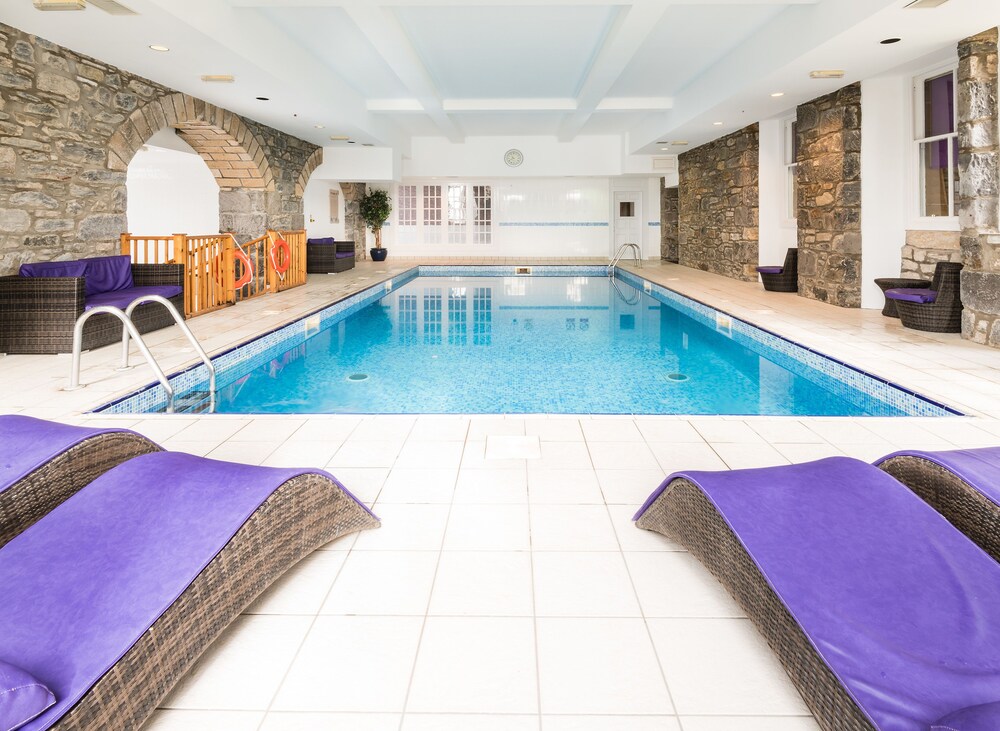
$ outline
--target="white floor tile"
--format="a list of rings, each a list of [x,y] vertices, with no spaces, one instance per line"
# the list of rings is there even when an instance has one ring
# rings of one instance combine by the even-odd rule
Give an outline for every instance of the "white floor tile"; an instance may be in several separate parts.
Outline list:
[[[260,465],[280,446],[280,442],[226,441],[210,451],[207,455],[210,459],[254,465]]]
[[[322,616],[317,618],[278,692],[272,707],[273,711],[329,711],[397,713],[402,711],[423,621],[421,617],[370,617]]]
[[[534,570],[535,608],[537,616],[590,617],[640,617],[640,609],[622,554],[617,552],[535,552],[532,558]]]
[[[454,494],[458,468],[432,469],[411,469],[399,467],[397,463],[388,476],[378,496],[377,504],[394,503],[451,503]]]
[[[527,470],[587,469],[591,469],[591,462],[586,443],[582,442],[542,442],[540,446],[540,459],[527,459]]]
[[[348,439],[361,421],[361,417],[351,416],[335,416],[333,417],[310,418],[288,438],[293,442],[304,441],[316,441],[340,444]]]
[[[479,551],[486,550],[509,551],[529,550],[530,544],[528,514],[528,507],[524,505],[456,505],[452,506],[443,549],[451,551]]]
[[[307,615],[312,616],[318,613],[347,556],[347,551],[317,551],[302,560],[269,588],[246,610],[247,614]]]
[[[525,421],[521,419],[510,419],[499,417],[471,417],[468,435],[468,441],[484,441],[491,436],[521,436],[525,434]]]
[[[487,446],[486,440],[476,441],[470,439],[466,444],[463,454],[461,466],[461,470],[506,469],[526,469],[526,459],[520,458],[499,459],[495,457],[487,458],[486,452]],[[540,447],[538,453],[532,458],[538,458],[540,454]]]
[[[516,459],[533,460],[541,458],[541,449],[538,437],[532,436],[510,436],[506,435],[494,436],[487,436],[484,459],[488,462]]]
[[[648,623],[675,704],[680,715],[808,715],[807,709],[778,662],[748,619],[649,619]]]
[[[170,438],[177,436],[180,432],[193,424],[196,419],[182,419],[165,417],[155,417],[141,420],[129,428],[158,443]],[[91,425],[90,420],[86,424]]]
[[[576,442],[584,439],[579,420],[566,418],[543,418],[525,420],[525,434],[529,436],[536,436],[543,442]]]
[[[585,438],[589,442],[630,442],[639,441],[642,437],[633,420],[621,418],[622,419],[592,419],[584,420],[581,424]]]
[[[575,618],[539,618],[537,622],[538,642],[538,661],[542,714],[673,714],[673,708],[657,664],[655,654],[644,623],[641,619]]]
[[[634,506],[641,505],[649,494],[664,480],[665,474],[661,468],[654,470],[597,470],[596,475],[606,503]]]
[[[726,469],[726,465],[712,445],[701,443],[692,444],[688,443],[674,443],[650,442],[649,446],[657,460],[662,470],[662,478],[675,471],[690,470],[721,470]]]
[[[606,715],[584,716],[560,716],[542,715],[542,731],[681,731],[681,727],[677,718],[673,716],[610,716]]]
[[[825,441],[815,432],[809,429],[797,420],[787,420],[781,419],[767,420],[761,419],[747,422],[749,426],[766,441],[772,444],[821,444]]]
[[[408,714],[404,718],[401,731],[539,731],[538,719],[537,715],[481,714],[477,715],[461,714],[444,715],[434,714]]]
[[[294,441],[288,440],[283,443],[273,450],[263,462],[264,466],[283,467],[295,467],[324,469],[341,445],[337,442],[303,441]]]
[[[534,626],[530,618],[428,617],[421,641],[406,710],[411,712],[513,714],[538,713],[538,697],[535,655]]]
[[[464,469],[459,472],[454,497],[454,504],[502,504],[506,503],[523,504],[528,503],[527,482],[527,474],[525,469]]]
[[[630,443],[622,442],[588,442],[588,447],[594,469],[639,469],[652,470],[660,467],[649,447],[643,442]]]
[[[186,710],[158,710],[153,713],[150,718],[142,727],[143,731],[256,731],[264,717],[264,712],[240,711],[208,711]]]
[[[758,444],[740,443],[713,443],[712,447],[730,469],[742,469],[766,467],[788,464],[788,460],[771,445],[763,443]]]
[[[446,551],[441,554],[428,613],[435,615],[504,616],[533,616],[531,556],[528,551],[512,552],[489,551],[485,552]]]
[[[531,517],[531,548],[536,551],[614,551],[620,549],[605,506],[587,505],[532,505],[530,509]]]
[[[457,470],[460,465],[465,442],[459,441],[415,441],[411,440],[404,444],[395,462],[395,467],[406,468],[435,469],[453,469]]]
[[[636,419],[636,426],[644,438],[648,442],[687,443],[700,443],[704,441],[699,432],[687,420],[647,417]]]
[[[634,506],[620,505],[609,505],[608,509],[617,538],[623,551],[684,551],[684,548],[658,533],[637,528],[632,518],[639,508],[638,504]]]
[[[401,714],[391,714],[367,713],[361,714],[335,713],[270,712],[258,731],[327,731],[343,729],[345,731],[398,731],[401,721]]]
[[[287,616],[253,616],[245,615],[238,618],[198,661],[164,701],[161,707],[175,709],[231,710],[266,710],[310,625],[312,618]]]
[[[352,615],[425,615],[427,608],[439,553],[432,551],[353,551],[347,558],[322,607],[321,614]]]
[[[744,613],[721,585],[693,556],[685,552],[628,552],[625,557],[645,617],[744,617]]]
[[[394,441],[363,441],[353,437],[342,445],[328,464],[327,469],[334,470],[346,467],[385,468],[392,467],[398,453],[402,447],[402,442]]]
[[[529,502],[541,504],[604,504],[604,498],[594,471],[590,469],[550,469],[534,470],[528,469],[528,490]]]
[[[419,416],[413,428],[409,433],[408,442],[449,441],[455,441],[464,442],[467,436],[469,428],[469,419],[465,417],[437,416]]]
[[[231,441],[240,442],[282,442],[289,438],[292,434],[305,424],[305,419],[283,418],[260,418],[251,420],[246,425],[232,436]]]
[[[722,442],[749,443],[759,444],[764,442],[762,437],[744,422],[740,421],[720,419],[700,419],[692,422],[693,425],[706,441],[712,443]]]
[[[396,551],[404,550],[425,551],[435,551],[441,548],[448,517],[449,505],[386,504],[378,507],[376,513],[383,523],[379,529],[361,532],[355,544],[355,550]]]
[[[766,717],[753,717],[685,716],[681,718],[683,725],[684,731],[820,731],[820,728],[811,717],[780,717],[776,716]]]
[[[368,505],[373,505],[389,473],[388,468],[350,468],[340,467],[332,471],[335,477],[354,495],[360,500]],[[328,466],[327,470],[331,471]]]

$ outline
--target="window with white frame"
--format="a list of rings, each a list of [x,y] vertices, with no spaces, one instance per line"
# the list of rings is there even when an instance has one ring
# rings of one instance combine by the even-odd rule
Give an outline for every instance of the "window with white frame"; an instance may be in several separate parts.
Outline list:
[[[493,214],[492,205],[492,189],[490,185],[457,183],[437,184],[411,184],[399,185],[397,189],[397,221],[399,240],[409,243],[442,244],[462,246],[469,245],[488,245],[492,243]]]
[[[785,121],[784,130],[784,145],[783,161],[785,168],[786,192],[786,209],[785,218],[789,221],[797,220],[798,210],[798,200],[797,196],[798,186],[798,151],[797,122],[794,118]]]
[[[915,151],[917,159],[919,204],[918,213],[920,217],[956,217],[955,196],[958,180],[958,144],[956,119],[955,74],[954,68],[917,78],[914,84],[915,131]]]

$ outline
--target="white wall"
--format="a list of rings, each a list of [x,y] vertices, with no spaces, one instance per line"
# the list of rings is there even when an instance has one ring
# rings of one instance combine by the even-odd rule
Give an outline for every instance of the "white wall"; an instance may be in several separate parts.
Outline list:
[[[310,178],[305,188],[303,197],[305,224],[308,237],[312,238],[333,237],[338,240],[347,240],[344,223],[344,202],[339,182],[321,179],[314,174]],[[337,223],[330,223],[330,217],[329,194],[331,190],[338,192],[338,199]]]
[[[126,183],[127,189],[127,218],[129,232],[141,235],[163,235],[175,233],[200,234],[218,233],[219,227],[219,189],[214,177],[202,158],[170,129],[157,133],[135,156],[128,166]]]
[[[759,265],[779,265],[783,262],[787,249],[797,247],[797,227],[795,221],[788,218],[788,196],[784,148],[785,119],[770,119],[759,122]]]
[[[862,204],[861,228],[862,234],[862,308],[880,309],[885,299],[873,280],[880,277],[896,277],[900,275],[901,249],[905,242],[907,207],[907,193],[909,189],[907,154],[912,144],[908,138],[911,85],[909,74],[873,78],[862,81],[862,114],[861,118],[862,148],[861,156]]]

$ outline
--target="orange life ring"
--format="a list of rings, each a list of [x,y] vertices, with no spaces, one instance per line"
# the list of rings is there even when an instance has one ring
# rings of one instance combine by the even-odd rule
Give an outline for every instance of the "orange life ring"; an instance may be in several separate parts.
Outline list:
[[[253,281],[254,277],[253,265],[252,261],[246,253],[240,249],[234,250],[234,270],[237,262],[242,263],[243,270],[241,275],[234,283],[234,289],[240,289]]]
[[[280,275],[284,274],[289,270],[291,253],[288,243],[283,238],[276,238],[270,251],[271,263],[275,271]],[[283,256],[279,258],[278,254],[283,252]]]

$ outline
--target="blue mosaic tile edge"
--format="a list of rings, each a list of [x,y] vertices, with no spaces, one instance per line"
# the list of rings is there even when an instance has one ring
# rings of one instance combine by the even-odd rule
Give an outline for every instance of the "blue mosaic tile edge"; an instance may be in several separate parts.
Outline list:
[[[906,415],[917,416],[963,415],[959,411],[789,340],[624,270],[618,269],[615,274],[622,281],[679,310],[708,326],[722,331],[744,345],[799,375],[806,377],[867,411],[875,411],[888,405]],[[461,265],[457,266],[421,265],[336,302],[216,356],[212,359],[220,382],[231,382],[249,373],[267,360],[300,344],[321,330],[338,322],[419,276],[458,277],[483,276],[606,276],[605,265],[531,265],[529,275],[518,274],[516,266]],[[159,383],[150,385],[94,410],[100,413],[146,413],[166,410],[166,395]],[[202,364],[169,376],[170,383],[177,395],[207,389],[207,371]]]

